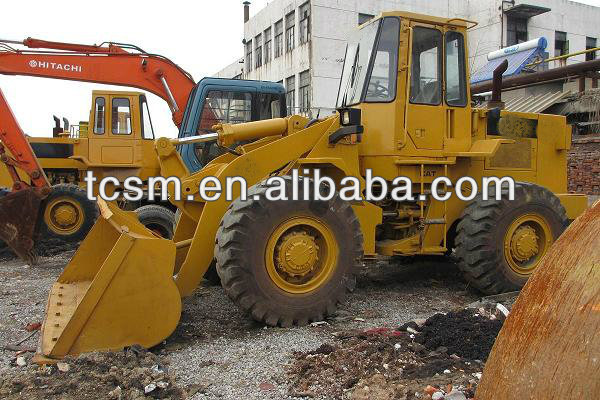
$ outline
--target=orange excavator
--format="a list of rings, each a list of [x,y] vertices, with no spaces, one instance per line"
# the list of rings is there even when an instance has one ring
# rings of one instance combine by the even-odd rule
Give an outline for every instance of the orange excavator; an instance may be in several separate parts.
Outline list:
[[[166,57],[146,52],[137,46],[129,44],[106,42],[99,45],[87,45],[39,40],[30,38],[21,41],[0,40],[0,75],[20,75],[134,87],[153,93],[166,101],[170,108],[174,123],[181,128],[189,100],[196,112],[188,116],[189,123],[180,132],[180,136],[189,136],[218,122],[224,122],[210,109],[207,98],[210,94],[207,88],[220,89],[224,80],[217,82],[202,80],[196,83],[190,74]],[[30,263],[34,262],[33,246],[40,224],[40,218],[52,197],[70,196],[74,193],[62,193],[60,185],[51,186],[25,135],[14,116],[3,94],[0,89],[0,161],[6,165],[13,182],[11,191],[0,198],[0,238],[19,256]],[[77,197],[81,207],[76,207],[82,214],[87,213],[83,227],[89,230],[96,217],[96,206],[79,193]],[[269,83],[255,82],[246,84],[258,92]],[[285,115],[285,96],[280,96],[277,108]],[[195,160],[190,161],[183,156],[189,169],[199,168]],[[251,120],[269,118],[274,115],[255,115],[253,110]],[[181,151],[193,155],[196,149],[184,149],[194,145],[183,145]],[[202,110],[203,116],[199,122],[197,109]],[[23,173],[28,177],[27,182],[22,179]],[[252,105],[252,110],[259,109]]]

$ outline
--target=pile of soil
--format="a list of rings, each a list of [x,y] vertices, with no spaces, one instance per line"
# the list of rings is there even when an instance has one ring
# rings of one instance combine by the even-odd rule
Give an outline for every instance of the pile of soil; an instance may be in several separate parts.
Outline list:
[[[419,330],[420,334],[414,340],[422,344],[427,348],[433,350],[443,347],[447,348],[447,353],[470,359],[486,361],[496,338],[502,326],[502,321],[498,319],[491,319],[480,315],[470,308],[454,312],[450,312],[446,314],[437,314],[429,318]]]
[[[178,399],[187,398],[187,393],[176,385],[173,377],[168,370],[168,363],[156,355],[143,349],[134,348],[115,353],[93,353],[75,358],[66,358],[62,365],[63,372],[56,366],[39,367],[31,363],[25,367],[19,367],[19,373],[0,376],[0,398],[13,399],[62,399],[66,398],[81,399],[139,399],[143,398]]]
[[[468,398],[472,398],[486,359],[502,324],[501,320],[479,315],[476,310],[467,309],[446,314],[437,314],[425,321],[418,333],[414,328],[404,331],[383,328],[366,331],[338,332],[334,342],[323,344],[314,351],[294,354],[294,360],[288,371],[291,381],[290,394],[296,396],[320,396],[328,398],[375,399],[405,399],[426,398],[424,390],[428,385],[442,389],[447,393],[454,389],[460,391]]]

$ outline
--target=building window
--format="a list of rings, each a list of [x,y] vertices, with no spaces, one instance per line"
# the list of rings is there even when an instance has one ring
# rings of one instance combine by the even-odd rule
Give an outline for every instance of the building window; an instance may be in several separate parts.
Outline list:
[[[262,34],[258,34],[254,39],[255,43],[255,50],[254,54],[255,58],[255,68],[258,68],[262,66],[262,59],[263,61],[262,54]]]
[[[567,38],[567,34],[566,32],[556,31],[555,34],[555,56],[560,56],[568,54],[569,50],[569,46]]]
[[[288,110],[288,115],[294,115],[296,106],[295,99],[295,76],[293,75],[286,79],[286,103]]]
[[[299,74],[299,99],[300,113],[305,115],[309,115],[311,107],[310,98],[310,71],[306,70]]]
[[[287,14],[285,19],[286,21],[286,52],[292,51],[295,47],[295,11],[290,12],[292,13]]]
[[[374,18],[374,15],[362,13],[359,13],[358,16],[358,25],[364,24],[365,23]]]
[[[300,15],[299,14],[300,22],[299,20],[300,34],[300,44],[308,43],[310,40],[310,3],[308,1],[299,7],[299,11]]]
[[[586,37],[586,50],[588,50],[593,49],[597,47],[597,40],[596,38]],[[586,61],[591,61],[596,59],[596,52],[588,52],[590,53],[586,53]]]
[[[278,20],[275,24],[274,51],[274,58],[280,57],[283,53],[283,20]]]
[[[266,64],[271,61],[272,55],[272,32],[270,27],[265,30],[263,34],[264,40],[264,63]]]
[[[250,40],[246,42],[246,72],[250,72],[252,69],[252,40]]]
[[[527,21],[526,19],[514,18],[509,17],[507,21],[507,46],[512,46],[524,42],[528,41]]]

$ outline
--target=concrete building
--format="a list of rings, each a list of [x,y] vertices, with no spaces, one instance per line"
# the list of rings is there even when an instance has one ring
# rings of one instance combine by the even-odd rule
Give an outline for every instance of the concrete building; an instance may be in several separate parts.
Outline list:
[[[459,1],[425,0],[274,0],[251,18],[245,18],[244,27],[243,52],[237,60],[217,73],[219,77],[267,80],[284,83],[288,93],[288,107],[290,112],[307,114],[314,116],[331,112],[335,106],[339,79],[344,60],[346,37],[350,31],[384,10],[400,10],[432,15],[462,18],[475,21],[479,24],[469,31],[469,54],[471,71],[475,71],[487,63],[487,53],[501,48],[543,36],[548,40],[547,50],[550,57],[597,47],[600,43],[600,8],[566,0],[463,0]],[[570,58],[568,62],[577,62],[596,57],[595,52]]]

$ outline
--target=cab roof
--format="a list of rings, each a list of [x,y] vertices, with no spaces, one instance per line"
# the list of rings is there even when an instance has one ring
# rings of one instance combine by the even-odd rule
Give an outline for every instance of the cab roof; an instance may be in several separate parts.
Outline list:
[[[383,17],[395,16],[417,22],[434,24],[439,25],[446,25],[467,28],[471,28],[478,24],[477,22],[459,18],[449,18],[439,17],[422,14],[403,11],[388,11],[380,14],[367,23],[367,24]]]

